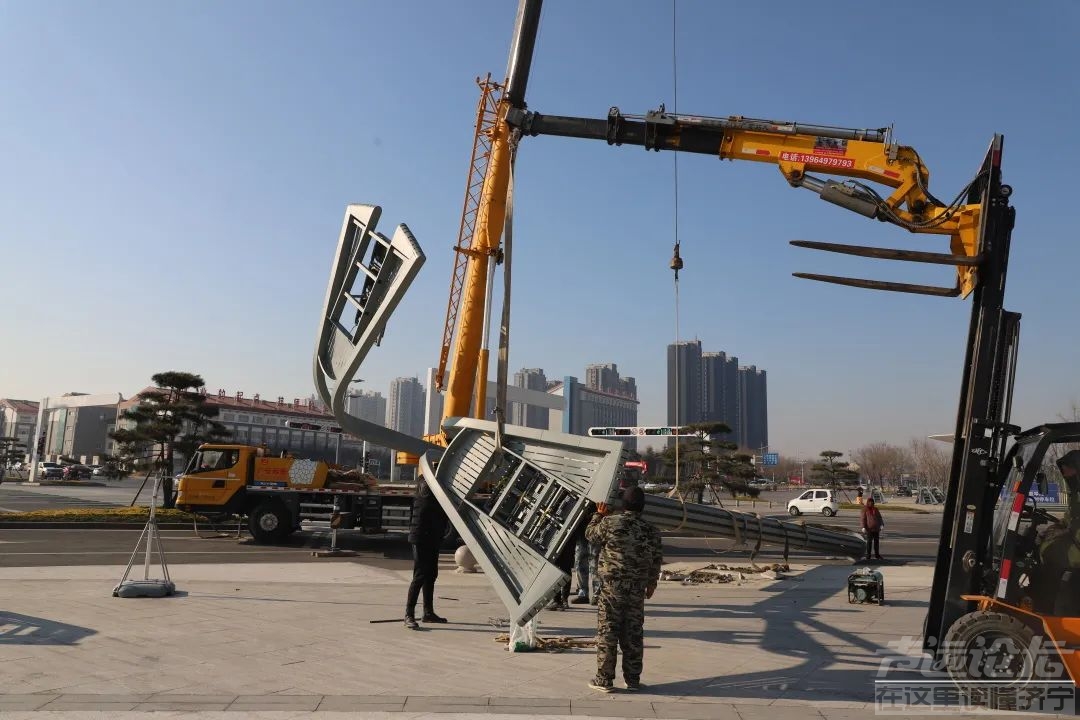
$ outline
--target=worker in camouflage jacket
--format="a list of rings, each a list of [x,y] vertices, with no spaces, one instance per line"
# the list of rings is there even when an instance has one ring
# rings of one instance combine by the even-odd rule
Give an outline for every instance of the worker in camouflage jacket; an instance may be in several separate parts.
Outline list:
[[[598,572],[602,583],[598,597],[597,674],[589,687],[609,693],[613,688],[618,652],[621,647],[623,676],[627,690],[639,690],[643,664],[644,599],[651,597],[656,588],[662,564],[662,547],[659,531],[640,516],[644,506],[644,492],[637,486],[625,489],[622,498],[622,513],[609,515],[606,504],[600,503],[586,530],[587,539],[599,548]]]

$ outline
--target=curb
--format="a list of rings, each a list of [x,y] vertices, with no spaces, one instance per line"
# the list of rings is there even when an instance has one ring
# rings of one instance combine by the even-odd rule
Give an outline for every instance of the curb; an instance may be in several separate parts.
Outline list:
[[[92,481],[81,481],[75,480],[45,481],[31,482],[27,480],[21,483],[29,486],[41,486],[45,487],[52,486],[77,487],[107,487],[107,483]]]
[[[0,520],[0,530],[7,529],[85,529],[126,530],[140,530],[145,527],[146,522],[112,522],[102,521],[68,522],[46,521],[37,522],[29,521],[6,521]],[[193,523],[157,522],[158,529],[191,529]]]
[[[26,486],[37,487],[65,486],[66,487],[110,487],[107,483],[96,481],[60,480],[49,480],[32,482],[28,480],[13,480],[5,477],[4,484],[18,484]]]

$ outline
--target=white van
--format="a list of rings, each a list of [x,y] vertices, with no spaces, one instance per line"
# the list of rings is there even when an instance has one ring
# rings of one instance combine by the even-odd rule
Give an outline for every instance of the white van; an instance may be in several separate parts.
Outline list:
[[[815,488],[806,490],[800,496],[788,502],[788,513],[794,517],[804,513],[819,513],[827,517],[832,517],[839,511],[840,507],[835,490]]]

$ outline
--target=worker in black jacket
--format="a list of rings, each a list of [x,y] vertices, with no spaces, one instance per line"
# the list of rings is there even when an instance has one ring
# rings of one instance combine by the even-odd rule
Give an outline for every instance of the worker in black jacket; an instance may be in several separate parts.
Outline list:
[[[440,547],[447,531],[448,518],[425,481],[421,479],[418,483],[414,500],[409,535],[414,561],[413,578],[408,590],[404,623],[407,628],[415,630],[420,629],[414,614],[416,603],[422,589],[424,611],[420,621],[427,623],[447,623],[446,619],[434,613],[434,585],[437,578]]]

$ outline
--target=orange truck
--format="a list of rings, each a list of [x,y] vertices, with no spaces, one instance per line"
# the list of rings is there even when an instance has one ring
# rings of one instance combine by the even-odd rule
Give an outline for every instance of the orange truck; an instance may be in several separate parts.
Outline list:
[[[289,457],[268,456],[261,447],[234,444],[204,444],[191,460],[178,485],[177,508],[210,516],[235,516],[246,518],[253,538],[260,543],[280,542],[300,528],[303,521],[329,521],[334,528],[379,532],[408,529],[414,492],[411,486],[380,486],[373,477],[357,470],[343,470],[321,461]]]

